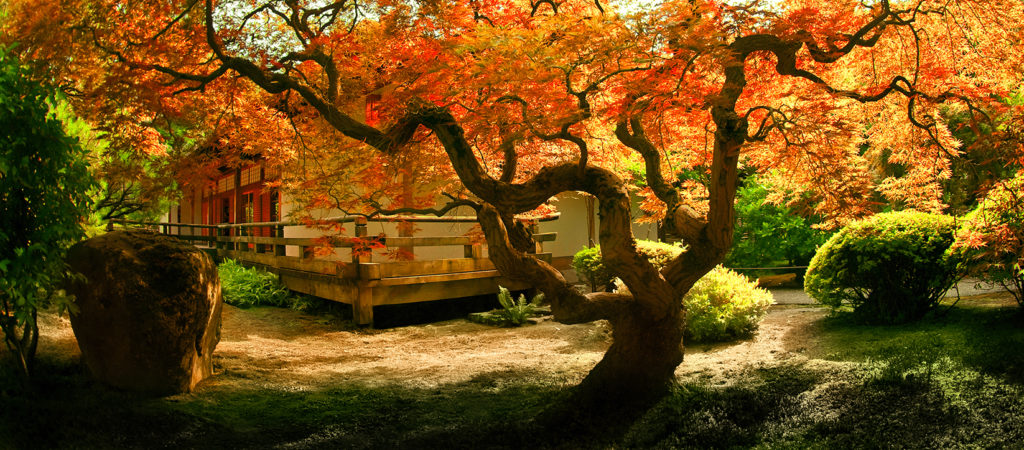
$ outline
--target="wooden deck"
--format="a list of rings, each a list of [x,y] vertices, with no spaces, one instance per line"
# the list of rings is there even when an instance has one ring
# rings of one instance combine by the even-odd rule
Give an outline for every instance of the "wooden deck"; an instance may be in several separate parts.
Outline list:
[[[219,258],[230,258],[248,266],[261,268],[278,275],[283,283],[291,290],[351,305],[356,324],[373,326],[373,306],[421,302],[496,293],[499,285],[515,290],[529,288],[502,277],[488,258],[484,257],[485,245],[474,241],[468,236],[367,237],[367,220],[362,217],[345,217],[331,220],[355,223],[355,237],[336,239],[330,246],[337,248],[362,247],[369,238],[390,249],[397,248],[409,250],[426,247],[462,247],[463,258],[405,261],[374,261],[375,255],[356,254],[346,261],[321,259],[308,256],[285,256],[289,253],[305,254],[318,243],[312,238],[284,238],[284,227],[297,225],[290,222],[275,222],[244,224],[200,225],[161,223],[121,222],[125,226],[147,226],[208,248]],[[404,222],[476,222],[473,217],[401,217]],[[535,233],[536,255],[551,262],[551,255],[543,252],[543,243],[556,240],[556,233]],[[370,220],[391,221],[395,218],[382,218]],[[298,247],[298,251],[288,252],[288,247]],[[541,220],[557,220],[556,215]]]

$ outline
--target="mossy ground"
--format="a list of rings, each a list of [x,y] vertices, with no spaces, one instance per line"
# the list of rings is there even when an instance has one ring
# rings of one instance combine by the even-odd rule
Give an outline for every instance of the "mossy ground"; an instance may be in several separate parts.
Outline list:
[[[220,373],[225,380],[208,384],[195,393],[163,398],[148,398],[110,390],[91,382],[79,366],[41,354],[35,386],[26,390],[7,372],[0,381],[0,448],[600,448],[643,447],[674,448],[954,448],[959,447],[1020,448],[1024,442],[1024,321],[1016,305],[1003,296],[966,299],[944,313],[930,316],[917,323],[893,327],[858,325],[844,316],[830,317],[815,311],[780,338],[786,355],[753,360],[710,375],[704,369],[687,372],[695,364],[714,364],[715,355],[751,342],[690,348],[693,357],[683,364],[680,387],[669,397],[645,411],[598,418],[582,412],[563,424],[545,411],[569,408],[571,387],[583,373],[565,374],[520,367],[483,371],[450,384],[339,378],[314,385],[251,380],[260,373]],[[782,314],[795,308],[775,308],[771,314]],[[488,331],[514,334],[523,330]]]

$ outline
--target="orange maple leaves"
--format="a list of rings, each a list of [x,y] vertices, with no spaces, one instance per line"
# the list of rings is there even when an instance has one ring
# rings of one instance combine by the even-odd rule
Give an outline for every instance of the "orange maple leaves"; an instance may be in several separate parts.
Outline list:
[[[752,141],[742,149],[742,163],[771,176],[795,198],[816,198],[818,211],[839,223],[874,210],[876,200],[885,199],[923,210],[942,210],[940,180],[949,176],[949,160],[957,156],[959,145],[946,128],[940,104],[971,102],[971,112],[995,108],[993,98],[1019,89],[1022,62],[1021,30],[1012,21],[1018,4],[1000,0],[969,0],[951,4],[931,0],[869,4],[851,1],[793,0],[744,4],[707,0],[663,1],[656,6],[573,0],[544,4],[505,0],[408,2],[393,0],[366,3],[362,16],[341,2],[336,10],[311,8],[305,26],[264,10],[217,7],[213,32],[227,50],[313,93],[298,95],[294,87],[269,94],[232,75],[208,78],[218,70],[217,58],[206,41],[203,2],[170,1],[64,0],[42,4],[14,0],[4,34],[23,43],[23,52],[49,65],[50,74],[82,93],[75,110],[115,133],[125,146],[151,153],[174,146],[186,169],[199,148],[218,148],[216,163],[231,165],[257,154],[278,166],[292,164],[291,188],[311,190],[304,198],[310,207],[361,212],[398,203],[430,206],[439,191],[465,196],[443,150],[427,131],[417,130],[403,163],[395,163],[340,135],[310,103],[312,94],[342,111],[359,111],[367,94],[379,96],[374,127],[385,131],[417,105],[442,106],[452,113],[488,175],[499,178],[507,166],[509,147],[515,152],[515,181],[524,181],[551,164],[587,157],[587,162],[625,173],[640,158],[615,140],[615,123],[635,115],[662,156],[662,172],[696,204],[704,199],[706,187],[685,182],[679,174],[710,167],[711,143],[716,131],[711,119],[727,68],[743,64],[747,80],[735,112],[746,119]],[[795,68],[815,74],[829,86],[779,73],[775,56],[761,51],[737,62],[727,47],[738,38],[770,33],[800,46]],[[875,32],[855,37],[853,33],[888,5],[897,13]],[[865,105],[849,97],[878,95],[895,87],[908,92]],[[863,43],[833,62],[815,62],[809,49],[837,57],[852,43]],[[642,206],[657,218],[662,204],[649,194]],[[411,196],[401,180],[413,173],[419,182]],[[884,173],[883,165],[904,167],[900,174]]]

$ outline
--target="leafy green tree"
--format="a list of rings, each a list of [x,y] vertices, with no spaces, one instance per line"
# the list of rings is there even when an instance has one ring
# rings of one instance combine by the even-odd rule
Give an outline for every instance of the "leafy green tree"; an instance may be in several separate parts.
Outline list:
[[[66,134],[62,123],[52,112],[53,92],[30,78],[27,70],[4,49],[0,48],[0,171],[0,326],[7,346],[26,380],[30,375],[38,340],[37,310],[54,300],[63,298],[55,288],[66,272],[63,257],[68,246],[83,236],[81,221],[89,212],[88,190],[94,185],[81,144]]]
[[[755,177],[750,177],[745,182],[744,186],[738,189],[735,208],[737,216],[734,244],[726,259],[726,265],[733,267],[757,267],[768,266],[782,262],[789,265],[806,265],[814,255],[816,249],[828,239],[830,233],[825,231],[813,228],[814,221],[799,215],[789,207],[768,202],[769,187]]]
[[[87,237],[103,233],[109,221],[119,219],[154,222],[173,205],[173,199],[181,195],[171,173],[166,154],[150,154],[123,144],[124,137],[89,123],[77,115],[71,102],[61,92],[57,92],[56,98],[49,111],[63,124],[65,132],[69,137],[76,139],[85,152],[90,172],[96,180],[96,186],[90,190],[91,213],[85,224]],[[168,139],[175,144],[181,140]]]

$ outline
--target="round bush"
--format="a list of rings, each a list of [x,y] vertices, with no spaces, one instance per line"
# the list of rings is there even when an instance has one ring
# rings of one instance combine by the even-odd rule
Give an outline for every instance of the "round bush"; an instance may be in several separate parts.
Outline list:
[[[818,302],[838,310],[845,302],[853,306],[854,314],[863,321],[871,323],[902,323],[919,319],[936,306],[943,295],[960,277],[954,260],[947,252],[953,242],[955,227],[954,219],[948,216],[915,212],[897,212],[880,214],[848,225],[822,245],[810,263],[805,280],[805,291]]]
[[[718,266],[696,282],[687,294],[681,300],[687,312],[687,320],[686,339],[699,342],[713,342],[726,341],[751,335],[757,328],[773,301],[771,293],[764,289],[758,288],[756,284],[737,272]],[[650,241],[637,241],[639,251],[646,256],[657,269],[662,269],[674,258],[685,250],[680,246]],[[588,251],[587,258],[597,263],[590,266],[600,270],[605,270],[600,263],[600,253],[596,252],[596,258]],[[615,289],[620,292],[629,292],[621,280],[615,280]]]
[[[773,300],[772,294],[737,272],[718,266],[699,280],[682,299],[687,312],[686,339],[703,342],[725,341],[752,335],[765,315]]]
[[[603,264],[601,259],[600,246],[583,248],[573,256],[572,266],[578,277],[585,280],[590,284],[591,290],[595,291],[600,287],[606,286],[610,282],[612,278],[610,274]]]

